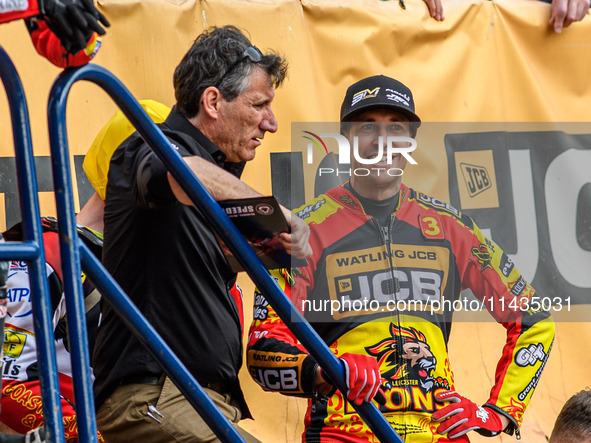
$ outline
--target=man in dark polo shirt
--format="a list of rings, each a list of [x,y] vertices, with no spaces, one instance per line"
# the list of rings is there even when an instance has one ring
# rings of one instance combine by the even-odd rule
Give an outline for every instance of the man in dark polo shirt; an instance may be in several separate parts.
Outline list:
[[[121,144],[113,154],[109,167],[105,210],[104,265],[226,416],[234,423],[250,415],[237,379],[242,360],[242,342],[239,312],[230,291],[236,277],[229,267],[209,225],[159,159],[136,133]],[[215,199],[219,200],[260,195],[239,180],[245,162],[253,159],[265,133],[277,131],[277,122],[271,108],[275,88],[285,79],[287,62],[275,54],[262,54],[235,26],[208,29],[198,37],[174,72],[174,84],[177,103],[161,128]],[[98,428],[108,442],[151,441],[211,441],[216,437],[147,351],[125,326],[112,309],[105,304],[93,358]],[[307,225],[285,209],[293,234],[282,234],[281,243],[296,257],[310,256]],[[237,426],[245,441],[259,441]]]

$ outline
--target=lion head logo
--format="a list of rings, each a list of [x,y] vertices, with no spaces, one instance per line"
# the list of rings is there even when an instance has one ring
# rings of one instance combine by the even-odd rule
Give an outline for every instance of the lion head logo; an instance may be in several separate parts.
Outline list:
[[[384,379],[393,381],[405,378],[417,380],[420,386],[428,393],[436,384],[432,375],[437,361],[426,341],[424,334],[413,328],[398,327],[391,322],[390,329],[391,338],[387,338],[372,346],[365,348],[368,354],[376,358],[380,367],[380,371]]]

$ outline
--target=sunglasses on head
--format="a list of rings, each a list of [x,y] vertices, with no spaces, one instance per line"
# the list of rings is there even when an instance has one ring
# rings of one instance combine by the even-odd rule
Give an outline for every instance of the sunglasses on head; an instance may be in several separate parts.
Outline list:
[[[259,63],[262,61],[263,55],[261,51],[255,46],[248,46],[245,50],[227,69],[215,86],[218,87],[223,81],[236,67],[239,64],[244,60],[247,59],[254,63]]]

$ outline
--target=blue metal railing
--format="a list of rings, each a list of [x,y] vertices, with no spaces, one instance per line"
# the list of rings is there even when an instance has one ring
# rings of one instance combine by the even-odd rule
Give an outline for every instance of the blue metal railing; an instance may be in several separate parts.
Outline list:
[[[88,372],[88,358],[85,337],[83,302],[80,274],[80,250],[85,269],[107,300],[114,305],[119,314],[160,362],[167,373],[220,439],[227,441],[243,441],[213,404],[196,381],[172,353],[102,266],[79,240],[76,234],[67,137],[65,126],[65,107],[68,94],[73,84],[80,80],[92,81],[108,93],[163,162],[197,207],[212,221],[212,225],[238,259],[253,281],[265,295],[280,317],[290,328],[301,342],[316,359],[342,392],[346,391],[344,368],[310,325],[293,306],[237,229],[153,122],[126,88],[113,74],[99,66],[90,64],[74,70],[67,70],[58,77],[50,94],[48,113],[53,172],[61,243],[60,248],[62,259],[68,318],[76,326],[70,330],[70,342],[73,350],[72,359],[81,358],[75,369]],[[74,372],[74,377],[79,433],[82,441],[88,441],[97,434],[92,425],[94,409],[88,376]],[[403,442],[373,404],[364,403],[354,408],[382,442]]]
[[[43,402],[43,412],[45,419],[46,436],[48,441],[63,441],[65,437],[62,418],[52,319],[52,310],[46,273],[39,205],[37,195],[37,187],[27,102],[19,75],[5,50],[0,45],[0,75],[7,95],[11,116],[20,204],[23,227],[23,242],[8,242],[0,244],[0,260],[27,260],[29,272],[34,327],[37,343],[38,362],[41,370],[39,375]]]

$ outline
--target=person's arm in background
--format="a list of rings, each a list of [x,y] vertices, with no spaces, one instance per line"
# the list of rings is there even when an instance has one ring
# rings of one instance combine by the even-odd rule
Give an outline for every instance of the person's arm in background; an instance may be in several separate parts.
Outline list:
[[[543,309],[535,290],[524,278],[500,247],[485,236],[472,219],[464,215],[459,223],[450,226],[449,236],[454,239],[454,253],[459,264],[459,272],[463,289],[471,289],[474,296],[483,303],[493,318],[506,329],[507,338],[495,371],[495,379],[487,401],[482,406],[453,391],[439,392],[434,398],[446,406],[432,414],[433,421],[441,422],[436,431],[451,438],[456,438],[473,431],[489,437],[505,432],[518,435],[523,416],[545,366],[553,344],[555,329],[554,322],[549,312]]]
[[[549,24],[553,26],[555,32],[559,34],[562,32],[563,28],[570,26],[573,22],[580,21],[586,16],[590,6],[590,0],[552,0],[551,7],[551,16],[549,22]]]
[[[104,202],[96,191],[76,216],[76,222],[101,234],[104,232]]]
[[[438,21],[443,21],[445,17],[444,16],[442,1],[440,0],[424,0],[424,1],[428,8],[431,17]]]
[[[247,368],[252,378],[266,391],[275,391],[283,394],[304,397],[313,397],[315,392],[316,374],[319,367],[315,360],[305,349],[283,322],[262,293],[256,289],[254,298],[253,311],[253,321],[249,330],[247,350]],[[293,288],[290,282],[294,282],[293,276],[286,270],[271,270],[271,275],[277,282],[280,287],[293,302],[292,293]]]
[[[316,361],[305,349],[267,301],[263,294],[256,289],[253,311],[253,322],[249,331],[247,353],[247,368],[252,378],[266,391],[275,391],[287,395],[312,398],[316,400],[327,399],[337,390]],[[376,359],[363,355],[345,353],[338,357],[345,369],[348,401],[360,405],[363,401],[371,402],[380,389],[382,379]],[[273,270],[271,275],[295,305],[297,299],[301,300],[306,278],[297,278],[299,292],[296,296],[292,291],[296,285],[294,276],[286,270]],[[383,401],[383,394],[379,398],[378,402]]]
[[[444,19],[443,6],[441,0],[424,0],[429,12],[429,15],[434,19],[438,21],[443,21]],[[400,5],[402,9],[406,9],[405,0],[399,0]]]
[[[574,22],[581,21],[586,16],[590,6],[590,0],[542,0],[551,3],[551,15],[549,23],[553,27],[555,32],[560,34],[564,28],[569,26]],[[423,0],[428,8],[431,17],[439,21],[444,21],[444,17],[443,6],[441,0]]]

